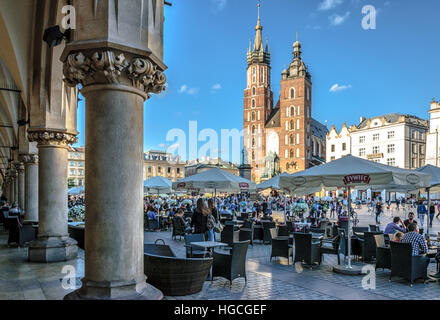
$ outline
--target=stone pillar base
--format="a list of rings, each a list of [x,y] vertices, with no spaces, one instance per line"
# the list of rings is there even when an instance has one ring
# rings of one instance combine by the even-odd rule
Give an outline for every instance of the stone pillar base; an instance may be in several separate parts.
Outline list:
[[[111,283],[107,282],[99,283],[83,280],[83,286],[79,289],[65,296],[64,300],[163,300],[163,293],[156,288],[145,282],[140,285],[138,285],[131,283],[123,283],[119,282]]]
[[[28,256],[30,262],[40,262],[44,263],[57,262],[61,262],[71,260],[77,258],[78,250],[77,241],[68,237],[50,237],[48,238],[39,238],[32,241],[29,245]]]

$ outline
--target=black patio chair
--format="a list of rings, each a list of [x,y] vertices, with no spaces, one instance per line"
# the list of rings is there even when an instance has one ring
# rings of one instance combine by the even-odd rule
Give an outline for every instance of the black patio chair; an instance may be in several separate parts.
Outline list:
[[[384,234],[375,234],[374,236],[376,244],[376,264],[375,268],[378,269],[391,269],[391,252],[390,247],[387,247],[386,244]]]
[[[276,228],[276,226],[275,222],[263,222],[263,243],[266,244],[270,244],[272,239],[272,236],[270,232],[270,229]]]
[[[204,242],[205,238],[204,234],[186,234],[185,237],[186,257],[189,258],[202,258],[206,256],[209,252],[205,250],[195,247],[191,245],[191,242]]]
[[[263,226],[260,224],[256,224],[255,223],[254,228],[253,240],[258,240],[262,242],[264,241],[264,233]]]
[[[12,217],[11,216],[6,219],[6,223],[8,227],[9,233],[8,241],[8,245],[15,243],[20,247],[22,247],[36,238],[36,231],[32,225],[33,224],[22,224],[18,216]]]
[[[427,278],[427,269],[430,261],[427,257],[423,255],[417,256],[412,256],[412,247],[411,243],[400,243],[392,241],[390,242],[391,254],[391,266],[390,283],[393,276],[398,276],[402,277],[410,282],[410,286],[413,286],[415,280],[422,279],[426,282]]]
[[[221,242],[223,243],[227,243],[231,248],[233,244],[233,243],[239,241],[239,232],[235,226],[230,224],[226,224],[224,227],[222,232],[221,233]]]
[[[344,254],[344,259],[346,259],[348,255],[348,239],[346,231],[344,229],[338,228],[338,233],[341,237],[340,244],[340,253]],[[352,236],[351,241],[351,255],[357,257],[362,256],[362,248],[359,237]]]
[[[321,263],[320,245],[320,241],[313,241],[311,232],[307,234],[305,233],[300,233],[296,232],[294,234],[295,250],[295,254],[294,263],[299,262],[304,263],[310,267],[317,263],[320,265]]]
[[[270,260],[271,262],[273,257],[283,257],[287,259],[289,264],[289,259],[292,255],[293,258],[293,247],[289,242],[289,237],[287,236],[280,236],[272,238],[272,248]]]
[[[183,219],[179,217],[174,217],[172,220],[172,238],[175,239],[176,239],[177,236],[179,236],[179,240],[181,240],[181,237],[186,235],[186,225]]]
[[[374,261],[376,258],[376,241],[374,235],[382,234],[382,232],[364,232],[364,238],[358,240],[361,242],[362,248],[362,260],[365,262]]]
[[[253,246],[253,242],[254,226],[253,222],[248,220],[245,220],[244,225],[239,231],[239,241],[249,241],[252,246]]]
[[[278,237],[287,237],[289,236],[288,225],[282,225],[278,226],[278,234],[277,232]]]
[[[242,242],[237,242],[233,243],[232,248],[229,253],[219,252],[214,250],[213,256],[214,260],[213,264],[212,273],[213,278],[216,277],[221,277],[225,278],[229,280],[231,285],[233,280],[244,276],[246,282],[247,282],[246,269],[246,259],[249,241],[244,241]]]
[[[353,233],[363,233],[368,232],[370,231],[369,227],[353,227]]]
[[[369,225],[369,231],[372,232],[380,232],[380,230],[379,226],[375,225]]]
[[[333,239],[325,239],[321,240],[320,251],[322,261],[323,259],[323,255],[326,254],[333,254],[337,255],[338,263],[339,266],[340,264],[340,247],[341,237],[340,235],[336,235]]]

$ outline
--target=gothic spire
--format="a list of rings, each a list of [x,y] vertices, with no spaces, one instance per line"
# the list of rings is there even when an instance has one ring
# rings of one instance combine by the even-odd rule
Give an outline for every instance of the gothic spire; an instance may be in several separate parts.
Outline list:
[[[266,47],[264,47],[263,41],[263,37],[262,32],[263,28],[261,24],[260,9],[261,5],[259,0],[257,5],[258,9],[258,13],[257,26],[255,27],[256,33],[255,39],[254,43],[253,48],[249,48],[247,56],[248,64],[259,63],[263,63],[270,64],[270,55],[269,50],[268,41],[266,41]]]
[[[254,51],[259,51],[263,50],[263,42],[262,33],[263,27],[261,26],[260,13],[260,1],[257,6],[258,6],[258,17],[257,26],[255,27],[256,33],[255,41],[254,46]]]

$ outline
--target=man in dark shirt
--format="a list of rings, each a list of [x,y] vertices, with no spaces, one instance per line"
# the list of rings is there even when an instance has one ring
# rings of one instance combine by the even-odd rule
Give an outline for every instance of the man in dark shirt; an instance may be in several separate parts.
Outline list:
[[[413,223],[417,225],[418,224],[416,220],[414,219],[414,215],[415,216],[413,212],[410,212],[408,215],[408,219],[404,221],[404,224],[407,229],[409,225],[409,224]]]

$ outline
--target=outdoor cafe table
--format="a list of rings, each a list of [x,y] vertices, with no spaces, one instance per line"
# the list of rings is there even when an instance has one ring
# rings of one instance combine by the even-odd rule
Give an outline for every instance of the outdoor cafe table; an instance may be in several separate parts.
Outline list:
[[[228,245],[229,244],[219,242],[211,241],[204,241],[202,242],[191,242],[190,245],[201,248],[205,249],[207,251],[212,252],[213,247],[214,248],[221,247],[227,247]],[[213,281],[212,271],[212,267],[211,266],[210,274],[207,279]],[[206,252],[204,256],[205,258],[206,256]]]

